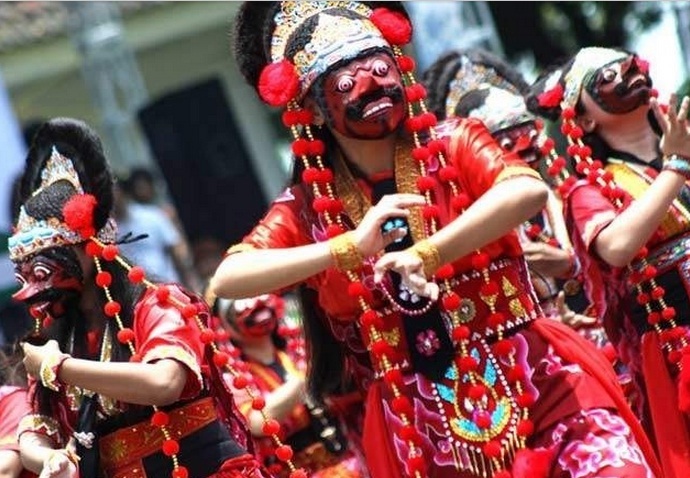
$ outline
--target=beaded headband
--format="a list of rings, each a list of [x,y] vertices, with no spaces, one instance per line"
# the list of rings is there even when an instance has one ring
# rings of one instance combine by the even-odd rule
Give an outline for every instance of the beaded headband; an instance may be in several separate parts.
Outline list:
[[[57,217],[53,217],[46,219],[38,219],[33,217],[27,212],[26,207],[22,204],[14,232],[8,241],[9,256],[12,261],[19,261],[31,255],[50,248],[78,244],[86,240],[80,232],[69,227],[66,222]],[[33,194],[34,197],[60,181],[68,181],[76,191],[76,195],[85,195],[77,173],[71,160],[60,153],[54,146],[51,155],[41,174],[41,183],[39,187]],[[117,230],[114,219],[109,218],[106,224],[95,236],[103,242],[115,242]]]

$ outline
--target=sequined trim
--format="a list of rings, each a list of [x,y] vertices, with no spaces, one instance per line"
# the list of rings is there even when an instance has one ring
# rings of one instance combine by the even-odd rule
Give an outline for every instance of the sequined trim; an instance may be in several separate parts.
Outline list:
[[[23,417],[20,421],[17,428],[17,440],[23,433],[28,432],[36,433],[50,438],[56,445],[62,443],[59,424],[56,420],[48,416],[39,414],[31,414]]]
[[[193,372],[198,382],[199,388],[203,388],[203,381],[199,364],[189,352],[178,346],[172,345],[160,345],[152,349],[143,357],[142,362],[147,363],[163,359],[173,359],[180,362]]]

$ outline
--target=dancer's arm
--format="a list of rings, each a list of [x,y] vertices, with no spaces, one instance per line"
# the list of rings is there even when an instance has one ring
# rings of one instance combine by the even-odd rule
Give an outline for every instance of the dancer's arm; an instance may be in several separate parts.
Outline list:
[[[685,176],[671,171],[662,171],[644,194],[618,215],[597,236],[594,243],[595,250],[600,257],[612,266],[621,267],[628,264],[656,230],[685,182]],[[664,156],[676,154],[690,159],[690,131],[687,120],[690,98],[685,97],[676,115],[677,98],[672,95],[667,114],[661,112],[657,103],[653,100],[652,107],[664,134],[660,145]]]

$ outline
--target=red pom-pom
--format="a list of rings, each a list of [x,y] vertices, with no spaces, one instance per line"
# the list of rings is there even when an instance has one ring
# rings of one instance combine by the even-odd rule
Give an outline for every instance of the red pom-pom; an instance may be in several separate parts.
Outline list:
[[[134,331],[130,328],[124,328],[120,330],[119,330],[117,334],[117,338],[120,343],[125,344],[133,340],[134,340],[135,336]]]
[[[480,271],[488,267],[490,262],[490,256],[486,253],[480,252],[472,256],[471,261],[473,268]]]
[[[330,197],[324,196],[316,197],[312,203],[312,206],[315,211],[320,214],[324,213],[329,207],[331,203]]]
[[[347,289],[348,295],[352,298],[356,298],[364,296],[366,293],[366,288],[362,282],[356,281],[358,282],[353,282],[348,285],[348,291]]]
[[[538,95],[537,99],[540,106],[544,108],[553,108],[558,107],[563,99],[564,89],[562,83],[557,83],[554,87]]]
[[[221,367],[225,366],[228,362],[229,361],[229,357],[227,353],[220,351],[216,351],[213,355],[213,361],[216,366]]]
[[[325,150],[325,144],[320,140],[316,139],[308,142],[307,147],[308,153],[313,156],[319,156],[324,154]]]
[[[507,374],[507,378],[510,383],[515,383],[521,381],[526,377],[525,369],[521,365],[517,364],[510,368]]]
[[[487,391],[487,387],[480,383],[470,386],[468,390],[468,394],[471,399],[476,401],[481,399],[485,395]]]
[[[513,478],[545,478],[549,476],[553,457],[553,453],[548,449],[532,450],[524,448],[517,452],[514,459],[512,467],[512,474]]]
[[[571,107],[568,107],[562,110],[561,117],[565,120],[571,120],[575,118],[576,114],[575,110]]]
[[[113,244],[109,244],[105,246],[104,246],[102,250],[102,256],[104,260],[110,261],[114,260],[117,256],[119,252],[117,246]]]
[[[106,271],[100,271],[96,276],[96,280],[95,280],[97,285],[102,288],[108,287],[111,285],[112,281],[112,277],[110,273]]]
[[[503,325],[506,321],[506,315],[502,312],[496,312],[490,314],[487,320],[489,327],[493,328],[497,328]]]
[[[515,349],[512,343],[509,339],[503,339],[496,342],[493,347],[494,351],[497,355],[501,357],[505,357],[509,356],[514,353]]]
[[[481,295],[491,297],[489,296],[494,296],[498,294],[500,290],[499,284],[495,280],[491,280],[480,287],[480,291]]]
[[[320,169],[319,174],[317,180],[320,184],[326,184],[331,182],[334,180],[334,176],[333,171],[329,168],[325,168],[321,170]]]
[[[449,279],[453,277],[455,272],[452,264],[448,263],[443,265],[435,272],[435,276],[440,280],[445,280]]]
[[[488,412],[484,411],[477,413],[475,418],[475,422],[478,428],[483,429],[488,429],[491,425],[491,416]]]
[[[427,143],[427,146],[434,155],[445,154],[446,150],[446,142],[441,139],[435,139],[437,140],[432,140]]]
[[[43,320],[42,322],[42,326],[43,328],[47,328],[51,326],[53,324],[54,320],[51,315],[47,315]]]
[[[473,357],[467,356],[463,356],[457,361],[459,369],[464,373],[470,372],[476,370],[479,364],[477,360]]]
[[[444,166],[439,171],[439,177],[442,181],[447,183],[456,179],[458,175],[457,169],[453,166]]]
[[[677,314],[675,308],[671,307],[665,307],[661,312],[662,317],[666,320],[670,320],[675,318]]]
[[[413,58],[409,56],[401,56],[397,58],[399,68],[403,73],[407,73],[412,72],[415,68],[415,62]]]
[[[397,416],[404,415],[408,417],[411,417],[413,413],[413,409],[412,404],[408,398],[404,396],[399,396],[394,398],[391,402],[391,407]]]
[[[196,316],[197,314],[197,309],[195,305],[193,304],[187,304],[181,309],[181,313],[184,318],[188,320]]]
[[[308,474],[305,470],[300,468],[295,470],[290,473],[289,478],[308,478]]]
[[[268,64],[262,71],[259,78],[257,89],[262,100],[272,106],[283,107],[296,97],[299,89],[299,78],[293,64],[287,60],[283,60],[279,62]]]
[[[151,418],[151,424],[157,427],[163,427],[168,425],[170,418],[168,413],[159,410],[154,413]]]
[[[426,476],[426,463],[423,456],[419,455],[414,456],[406,458],[407,471],[410,476],[415,476],[419,475]]]
[[[375,8],[369,18],[380,31],[387,42],[394,46],[401,46],[410,42],[412,34],[412,26],[408,19],[402,13],[390,10],[386,8]]]
[[[333,238],[338,236],[345,232],[343,228],[340,225],[336,224],[329,224],[327,228],[326,233],[328,238]]]
[[[461,325],[454,328],[452,332],[452,337],[454,341],[461,341],[469,339],[471,332],[468,326]]]
[[[528,437],[533,433],[534,429],[534,425],[532,421],[528,419],[524,419],[519,421],[517,427],[517,432],[520,436],[524,437]]]
[[[384,339],[380,339],[375,341],[371,344],[371,348],[372,354],[376,357],[380,359],[387,355],[390,355],[391,349],[390,343],[389,345]]]
[[[390,386],[395,385],[399,387],[403,386],[403,377],[402,372],[398,369],[391,369],[386,371],[384,375],[384,382]]]
[[[368,328],[373,326],[375,328],[380,328],[383,324],[383,320],[375,310],[370,309],[366,311],[361,314],[359,319],[361,324],[364,328]]]
[[[265,435],[277,435],[280,431],[281,427],[279,422],[274,419],[268,419],[263,425],[262,430]]]
[[[246,377],[242,375],[239,375],[233,378],[233,386],[237,389],[244,389],[248,384],[249,383]]]
[[[297,110],[285,110],[282,115],[282,121],[284,126],[289,128],[300,124],[300,112]]]
[[[413,116],[405,120],[405,128],[409,133],[413,133],[421,131],[424,127],[423,119],[419,116]]]
[[[109,317],[113,317],[120,312],[121,308],[121,306],[119,302],[115,301],[108,301],[104,306],[104,313]]]
[[[400,430],[399,434],[400,438],[406,441],[411,442],[415,444],[419,443],[421,437],[420,437],[419,433],[413,425],[404,425]]]
[[[411,154],[414,160],[421,163],[426,163],[430,156],[431,156],[431,152],[428,148],[424,146],[420,146],[413,149]]]
[[[463,192],[459,193],[451,198],[451,205],[456,212],[460,212],[469,206],[471,201],[469,195]]]
[[[209,344],[214,341],[216,335],[214,331],[208,328],[204,328],[201,332],[200,334],[200,338],[201,342],[205,344]]]
[[[87,241],[85,248],[85,252],[91,257],[95,257],[100,255],[102,250],[102,246],[93,241],[89,241],[88,243]]]
[[[432,112],[425,112],[427,113],[422,113],[420,116],[422,123],[424,127],[429,128],[433,127],[437,125],[438,121],[435,114]]]
[[[512,478],[512,474],[509,471],[505,470],[500,470],[493,474],[491,478]]]
[[[134,266],[129,270],[128,275],[128,279],[133,283],[139,283],[143,281],[145,277],[145,273],[142,267],[138,266]]]
[[[254,398],[253,397],[251,407],[252,405],[252,409],[259,411],[264,409],[266,405],[266,402],[264,398],[260,396],[258,396]]]
[[[309,143],[307,139],[299,138],[292,142],[291,149],[295,156],[299,157],[307,155],[309,150]]]
[[[166,287],[165,286],[161,286],[156,289],[156,296],[158,301],[163,304],[167,302],[169,298],[170,294],[170,290]]]
[[[535,403],[536,399],[534,395],[528,392],[523,392],[516,397],[516,401],[520,407],[527,408],[531,407]]]
[[[429,220],[436,219],[439,217],[440,211],[439,207],[436,205],[425,205],[422,209],[422,214],[424,218],[424,219]]]
[[[427,192],[433,189],[435,185],[435,180],[430,176],[421,176],[417,178],[416,184],[419,191],[423,193]]]
[[[170,439],[163,442],[162,449],[163,453],[167,456],[171,456],[175,455],[179,452],[180,448],[179,443],[177,440]]]
[[[303,182],[307,184],[312,184],[318,181],[320,173],[318,169],[314,167],[306,168],[302,173],[301,177]]]
[[[178,467],[174,469],[172,474],[172,478],[189,478],[189,473],[187,468],[183,466],[178,466]]]
[[[85,239],[87,239],[95,235],[94,216],[94,211],[97,205],[97,200],[92,194],[78,194],[71,197],[63,206],[62,211],[65,223],[69,229],[78,233]]]
[[[501,445],[499,441],[495,440],[491,440],[484,445],[483,450],[484,454],[491,458],[498,458],[501,453]]]
[[[453,292],[444,295],[442,299],[442,306],[445,311],[453,311],[459,308],[461,301],[459,295]]]

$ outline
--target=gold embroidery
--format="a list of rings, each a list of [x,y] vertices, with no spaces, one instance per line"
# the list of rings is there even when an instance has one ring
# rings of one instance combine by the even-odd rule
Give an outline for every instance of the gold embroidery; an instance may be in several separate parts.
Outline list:
[[[498,297],[498,294],[486,295],[484,295],[480,293],[479,295],[482,300],[489,308],[493,310],[497,301]]]
[[[520,300],[517,298],[515,298],[510,300],[509,304],[509,308],[514,317],[518,318],[523,317],[527,315],[526,311]]]
[[[400,341],[400,330],[396,327],[389,331],[382,331],[381,333],[383,337],[391,346],[395,347],[399,345]]]
[[[32,432],[46,436],[52,440],[57,444],[61,444],[60,430],[58,421],[49,416],[38,414],[31,414],[23,417],[20,421],[17,428],[17,439],[25,432]]]
[[[538,172],[527,166],[507,166],[497,176],[494,181],[494,185],[509,179],[520,176],[526,176],[534,178],[542,182],[542,179]]]
[[[510,281],[506,276],[503,276],[502,281],[502,287],[504,294],[507,298],[512,296],[516,294],[518,290]]]

